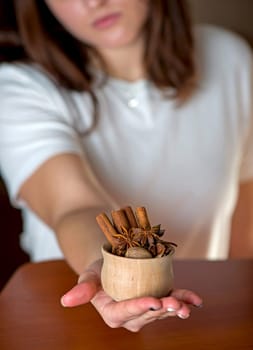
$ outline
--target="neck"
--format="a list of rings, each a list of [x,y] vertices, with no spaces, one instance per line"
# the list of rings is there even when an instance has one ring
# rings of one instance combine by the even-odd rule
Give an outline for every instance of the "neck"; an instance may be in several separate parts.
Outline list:
[[[141,79],[145,77],[145,73],[143,63],[143,45],[137,44],[126,47],[114,49],[113,50],[107,49],[100,50],[99,53],[102,57],[104,61],[106,66],[106,70],[107,74],[115,78],[124,80],[129,81],[135,81]]]

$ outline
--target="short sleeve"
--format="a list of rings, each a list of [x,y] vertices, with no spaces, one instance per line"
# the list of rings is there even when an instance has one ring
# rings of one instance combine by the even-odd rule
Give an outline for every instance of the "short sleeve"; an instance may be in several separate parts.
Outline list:
[[[69,112],[54,83],[45,75],[36,69],[27,66],[17,65],[5,64],[0,66],[0,171],[8,190],[11,199],[14,203],[20,187],[25,180],[44,162],[55,155],[62,153],[82,153],[82,149]]]

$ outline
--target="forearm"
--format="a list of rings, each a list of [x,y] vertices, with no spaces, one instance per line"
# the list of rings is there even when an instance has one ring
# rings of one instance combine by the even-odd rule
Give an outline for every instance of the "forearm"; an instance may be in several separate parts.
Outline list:
[[[232,220],[231,231],[229,258],[253,258],[253,182],[252,182],[241,185],[240,188],[237,204],[234,213]]]
[[[253,223],[251,218],[246,218],[244,215],[244,219],[243,221],[243,217],[239,219],[234,217],[231,230],[231,235],[229,253],[229,258],[253,258]]]
[[[82,209],[71,212],[65,215],[59,221],[54,229],[56,233],[59,244],[67,261],[74,271],[78,274],[82,273],[87,266],[94,261],[101,258],[101,246],[106,241],[96,222],[96,216],[101,212],[107,210],[104,208],[93,208],[89,209]]]

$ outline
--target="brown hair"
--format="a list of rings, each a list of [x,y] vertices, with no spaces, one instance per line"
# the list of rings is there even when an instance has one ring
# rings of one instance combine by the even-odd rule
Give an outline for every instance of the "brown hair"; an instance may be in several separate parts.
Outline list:
[[[43,0],[0,0],[0,62],[35,62],[39,64],[51,74],[59,84],[69,89],[89,92],[96,106],[96,99],[91,87],[93,77],[88,65],[91,50],[96,54],[92,48],[82,43],[68,33],[52,14]],[[146,49],[144,57],[144,62],[148,78],[160,89],[174,88],[176,98],[183,98],[191,93],[195,76],[194,53],[194,45],[188,8],[186,0],[149,0],[149,15],[144,29],[146,34]]]

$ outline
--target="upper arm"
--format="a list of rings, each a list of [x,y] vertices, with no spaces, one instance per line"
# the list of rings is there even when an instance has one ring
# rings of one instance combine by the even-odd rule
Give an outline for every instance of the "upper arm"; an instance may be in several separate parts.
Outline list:
[[[22,185],[18,195],[20,199],[26,202],[31,209],[46,222],[49,226],[54,227],[61,218],[67,213],[75,210],[88,208],[96,206],[102,206],[104,202],[101,195],[94,185],[91,176],[85,170],[81,157],[73,154],[61,154],[51,158],[40,166]]]
[[[1,173],[7,186],[11,200],[22,205],[17,199],[21,199],[25,202],[50,226],[54,225],[56,218],[65,211],[81,206],[92,205],[98,201],[95,190],[91,190],[90,179],[84,168],[84,154],[80,140],[74,127],[71,112],[67,106],[64,99],[50,79],[43,74],[30,67],[23,66],[7,65],[0,68],[0,103],[1,107],[0,120],[0,157]]]
[[[253,180],[240,184],[240,186],[237,203],[233,216],[232,221],[231,233],[230,250],[230,257],[253,257]]]

